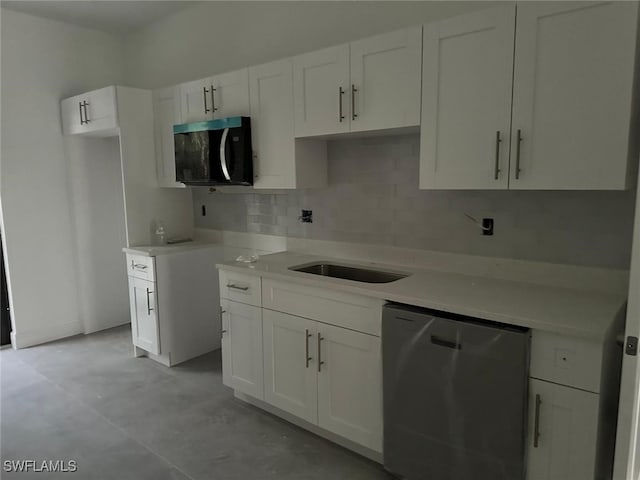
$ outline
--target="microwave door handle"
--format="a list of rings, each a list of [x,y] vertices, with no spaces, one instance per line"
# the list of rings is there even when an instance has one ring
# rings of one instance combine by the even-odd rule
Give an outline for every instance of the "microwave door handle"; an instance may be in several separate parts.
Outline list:
[[[220,161],[221,167],[223,174],[227,181],[232,181],[227,167],[226,154],[227,136],[228,138],[229,128],[225,128],[222,135],[220,146]]]

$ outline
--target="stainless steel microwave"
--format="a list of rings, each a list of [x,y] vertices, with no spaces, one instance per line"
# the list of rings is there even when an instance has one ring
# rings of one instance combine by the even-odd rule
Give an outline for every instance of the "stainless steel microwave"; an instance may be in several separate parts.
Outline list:
[[[175,125],[173,128],[175,149],[176,181],[189,185],[201,186],[214,185],[253,185],[253,165],[250,121],[250,117],[229,117],[215,120]]]

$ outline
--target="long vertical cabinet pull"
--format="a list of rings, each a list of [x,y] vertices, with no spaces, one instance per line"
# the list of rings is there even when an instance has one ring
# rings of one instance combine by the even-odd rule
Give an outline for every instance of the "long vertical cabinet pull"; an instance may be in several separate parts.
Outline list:
[[[88,117],[88,113],[87,108],[89,105],[90,104],[86,101],[84,101],[83,104],[84,114],[85,124],[87,124],[91,121],[90,120]]]
[[[522,138],[521,129],[517,129],[516,150],[516,159],[515,174],[515,178],[516,180],[520,178],[520,174],[521,170],[520,166],[521,152],[521,144],[523,139]]]
[[[502,141],[500,137],[500,130],[496,131],[496,143],[494,174],[494,179],[497,180],[499,179],[501,169],[500,168],[500,145]]]
[[[352,116],[352,120],[356,120],[358,116],[356,112],[355,105],[355,95],[358,90],[355,86],[356,85],[352,84],[351,89],[351,102]]]
[[[216,90],[212,84],[210,87],[211,97],[211,101],[212,107],[211,111],[214,113],[218,110],[216,106],[215,105],[215,94]]]
[[[204,108],[204,113],[206,114],[210,112],[211,111],[208,107],[207,102],[207,95],[209,92],[206,87],[207,86],[203,86],[203,90]]]
[[[344,114],[343,113],[343,96],[345,92],[341,85],[339,88],[339,122],[342,123],[345,118]]]
[[[312,359],[313,358],[309,356],[309,339],[312,335],[307,328],[306,330],[305,328],[305,364],[306,368],[309,368],[309,363]]]
[[[318,332],[317,337],[318,358],[318,372],[321,372],[321,367],[325,362],[321,360],[321,343],[323,339],[320,332]]]
[[[150,288],[146,288],[146,292],[147,304],[148,315],[151,315],[151,311],[155,310],[151,307],[150,302],[150,294],[154,292],[152,292],[148,289]]]
[[[540,420],[540,409],[542,402],[540,394],[536,394],[535,401],[535,406],[534,429],[534,440],[533,444],[534,448],[538,448],[539,444],[540,430],[539,426]]]
[[[79,108],[80,120],[80,124],[83,125],[85,123],[83,115],[83,107],[82,102],[78,102]]]

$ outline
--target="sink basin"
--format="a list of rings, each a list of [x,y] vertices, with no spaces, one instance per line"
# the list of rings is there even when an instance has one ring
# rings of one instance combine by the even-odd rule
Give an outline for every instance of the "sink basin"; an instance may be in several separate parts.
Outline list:
[[[315,263],[300,265],[289,268],[290,270],[329,277],[338,278],[367,283],[388,283],[399,280],[408,276],[408,274],[362,268],[331,263],[326,263],[319,262]]]

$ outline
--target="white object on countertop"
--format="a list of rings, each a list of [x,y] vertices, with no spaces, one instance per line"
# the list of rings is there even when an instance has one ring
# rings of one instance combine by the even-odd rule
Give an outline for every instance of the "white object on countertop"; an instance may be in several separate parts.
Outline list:
[[[236,258],[236,262],[243,263],[254,263],[258,261],[259,257],[258,255],[254,254],[249,256],[245,255],[241,255]]]
[[[162,221],[157,221],[155,230],[154,235],[154,244],[160,246],[167,245],[166,236],[164,225]]]

